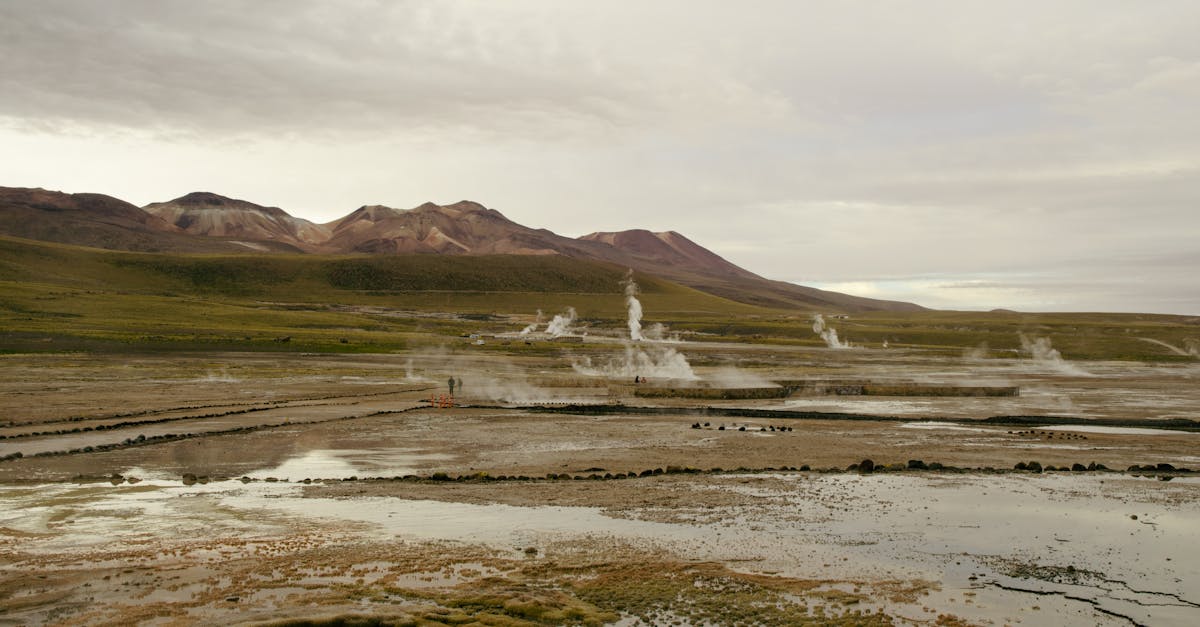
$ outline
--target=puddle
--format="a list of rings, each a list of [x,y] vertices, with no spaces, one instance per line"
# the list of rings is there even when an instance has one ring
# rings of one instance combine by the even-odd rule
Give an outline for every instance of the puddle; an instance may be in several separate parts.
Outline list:
[[[927,430],[943,430],[972,432],[989,433],[998,433],[993,429],[988,429],[973,427],[969,427],[954,423],[931,421],[924,422],[903,423],[899,428]]]
[[[421,453],[413,449],[319,449],[306,451],[303,455],[291,458],[274,467],[260,469],[245,473],[249,477],[263,479],[272,477],[284,480],[298,481],[306,478],[319,479],[343,479],[355,476],[380,476],[389,477],[415,474],[424,470],[423,462],[453,460],[454,456],[449,454]]]
[[[190,486],[148,480],[134,486],[56,484],[31,487],[0,486],[0,528],[29,535],[20,538],[21,553],[87,558],[126,546],[179,546],[194,538],[229,538],[243,545],[301,529],[333,529],[374,541],[445,541],[484,545],[511,552],[560,540],[599,544],[611,539],[668,550],[687,560],[721,562],[739,571],[814,579],[852,581],[932,580],[941,583],[941,591],[895,611],[921,616],[920,603],[972,620],[1037,624],[1099,624],[1112,617],[1092,610],[1091,602],[1145,624],[1183,624],[1200,609],[1174,601],[1172,595],[1200,604],[1200,547],[1193,538],[1200,521],[1200,478],[1179,478],[1168,483],[1130,476],[833,475],[778,473],[663,480],[685,495],[672,522],[658,521],[662,509],[537,506],[462,503],[367,495],[350,498],[303,498],[304,488],[296,484],[224,482]],[[468,569],[396,574],[402,587],[451,586],[478,576]],[[686,491],[727,491],[753,497],[737,506],[688,505]],[[264,587],[262,596],[285,599],[297,590]],[[1019,591],[1034,589],[1090,599],[1082,602]],[[367,561],[362,569],[383,576],[384,565]],[[1044,572],[1081,574],[1069,580],[1037,574]],[[189,597],[195,590],[184,585],[177,592]],[[521,490],[515,485],[496,485],[495,490]],[[221,560],[219,552],[193,559]],[[560,487],[568,494],[580,488],[569,483]]]

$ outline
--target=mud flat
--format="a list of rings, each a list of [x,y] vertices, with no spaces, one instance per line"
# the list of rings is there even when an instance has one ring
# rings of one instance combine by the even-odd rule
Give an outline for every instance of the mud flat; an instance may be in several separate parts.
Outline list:
[[[1200,517],[1200,483],[1190,478],[1161,486],[1156,480],[1124,477],[818,475],[777,473],[711,477],[651,477],[633,482],[473,485],[337,482],[326,485],[224,482],[187,487],[161,480],[121,486],[61,484],[0,488],[1,607],[10,623],[126,623],[147,620],[208,623],[362,614],[408,621],[522,623],[529,620],[553,623],[842,624],[1191,624],[1200,610],[1196,546],[1189,540]]]
[[[550,355],[176,356],[49,356],[0,359],[4,461],[0,461],[0,624],[211,624],[361,616],[401,624],[919,624],[1192,625],[1200,618],[1200,558],[1193,539],[1200,517],[1200,434],[1186,430],[1196,416],[1195,367],[1088,364],[1089,377],[1023,370],[1025,364],[949,362],[916,354],[839,354],[714,346],[696,355],[698,379],[728,377],[727,354],[736,355],[746,379],[809,380],[837,369],[844,380],[896,381],[899,375],[928,378],[930,386],[1014,386],[1021,396],[848,396],[698,399],[636,396],[627,381],[575,375],[568,353]],[[453,408],[434,409],[426,401],[452,375],[466,382]],[[748,357],[771,365],[745,366]]]

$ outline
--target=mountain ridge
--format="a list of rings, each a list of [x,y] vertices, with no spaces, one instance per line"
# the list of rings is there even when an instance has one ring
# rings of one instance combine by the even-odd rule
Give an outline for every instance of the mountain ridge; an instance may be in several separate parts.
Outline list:
[[[341,218],[320,224],[292,216],[283,209],[198,191],[140,208],[115,198],[96,194],[73,194],[26,188],[0,188],[0,234],[110,249],[155,252],[297,252],[311,254],[428,255],[554,255],[617,264],[731,300],[759,306],[789,309],[832,309],[848,311],[916,311],[925,309],[915,304],[858,297],[767,279],[740,267],[675,231],[652,232],[644,229],[592,233],[576,238],[563,236],[546,229],[526,227],[479,203],[467,199],[443,206],[429,201],[407,210],[381,205],[363,205]],[[71,228],[63,229],[56,222],[65,219]]]

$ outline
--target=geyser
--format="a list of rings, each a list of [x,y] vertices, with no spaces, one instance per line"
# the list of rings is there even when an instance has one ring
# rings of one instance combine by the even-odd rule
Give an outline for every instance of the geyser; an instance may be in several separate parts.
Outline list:
[[[827,347],[835,349],[844,349],[852,347],[849,343],[839,340],[836,330],[831,327],[828,327],[822,315],[818,313],[814,316],[812,328],[825,342]]]
[[[543,313],[541,309],[538,309],[536,317],[535,322],[529,325],[523,329],[520,333],[520,335],[524,336],[536,331],[538,325],[542,322],[543,318]]]
[[[632,268],[627,274],[623,282],[628,318],[627,322],[630,333],[630,339],[634,341],[640,341],[644,339],[641,329],[642,305],[636,296],[638,292],[638,287],[634,280]]]
[[[546,333],[553,337],[558,337],[570,333],[570,327],[576,319],[577,315],[576,310],[572,307],[567,307],[563,313],[555,315],[551,321],[547,326]]]
[[[669,347],[643,349],[627,344],[622,355],[610,359],[603,363],[594,363],[590,356],[572,363],[573,369],[583,375],[631,379],[635,377],[662,379],[695,380],[699,378],[695,373],[684,355]]]
[[[1045,365],[1061,373],[1076,376],[1093,376],[1092,374],[1066,361],[1057,349],[1052,348],[1051,341],[1048,337],[1037,337],[1031,338],[1022,333],[1018,333],[1022,350],[1030,354],[1034,362]]]

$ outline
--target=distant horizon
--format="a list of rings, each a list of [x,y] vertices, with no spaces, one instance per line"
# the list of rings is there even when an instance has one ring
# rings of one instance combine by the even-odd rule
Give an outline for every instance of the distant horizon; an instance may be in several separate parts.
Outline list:
[[[295,216],[324,224],[366,201],[400,208],[403,199],[470,198],[521,222],[570,236],[635,228],[678,231],[739,266],[770,279],[941,309],[1199,314],[1200,220],[1200,119],[1192,111],[1200,100],[1200,4],[1175,0],[1140,5],[1089,1],[974,3],[938,0],[918,4],[766,2],[751,10],[712,1],[620,6],[534,1],[515,6],[464,1],[340,7],[304,0],[284,4],[60,1],[0,3],[0,146],[0,172],[16,185],[104,193],[142,206],[178,197],[172,190],[202,190],[283,208]]]

